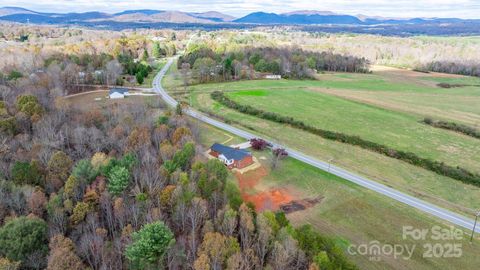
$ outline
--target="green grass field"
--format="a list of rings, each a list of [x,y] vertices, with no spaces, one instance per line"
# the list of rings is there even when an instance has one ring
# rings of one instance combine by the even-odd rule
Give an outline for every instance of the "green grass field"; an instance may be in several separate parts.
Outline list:
[[[295,81],[291,81],[290,89],[262,90],[250,90],[227,93],[227,96],[241,104],[247,104],[263,110],[277,113],[281,115],[289,116],[319,128],[340,132],[351,135],[357,135],[365,139],[386,145],[399,150],[414,152],[420,156],[441,161],[451,165],[464,167],[480,173],[480,141],[477,139],[421,124],[417,116],[376,107],[309,90],[295,88]]]
[[[411,260],[395,259],[390,256],[382,257],[380,261],[376,262],[371,261],[368,256],[355,255],[349,257],[362,269],[468,269],[480,261],[475,254],[480,251],[480,244],[470,245],[468,241],[468,236],[464,235],[463,240],[457,242],[463,245],[463,259],[451,259],[439,258],[431,259],[423,258],[424,250],[421,246],[429,241],[417,241],[402,238],[402,227],[408,225],[417,228],[429,228],[438,224],[431,218],[409,207],[367,190],[292,159],[288,159],[283,162],[278,170],[274,171],[265,179],[264,184],[276,187],[290,187],[299,191],[306,196],[323,196],[321,203],[310,209],[290,214],[289,218],[296,224],[310,223],[325,233],[335,236],[342,243],[346,242],[357,245],[375,240],[383,244],[418,245]]]
[[[439,223],[437,220],[409,207],[322,171],[292,159],[287,159],[282,161],[279,167],[264,178],[259,185],[262,190],[281,188],[287,189],[299,199],[304,198],[322,196],[321,202],[312,208],[287,215],[293,224],[298,225],[309,223],[316,227],[321,232],[332,237],[346,250],[350,244],[359,245],[376,240],[383,244],[391,244],[416,246],[414,254],[410,260],[396,259],[391,256],[382,256],[379,261],[373,261],[367,256],[357,255],[348,257],[362,269],[470,269],[479,262],[478,257],[474,255],[480,251],[480,244],[476,242],[471,246],[468,242],[468,235],[464,235],[464,239],[454,242],[462,245],[463,257],[459,259],[431,258],[423,258],[423,246],[425,242],[402,238],[402,225],[408,225],[418,228],[430,228],[436,225],[440,225],[444,228],[448,228],[448,224]],[[223,142],[227,140],[236,143],[242,140],[210,126],[203,124],[199,124],[202,144],[207,147],[213,142]],[[261,156],[270,158],[269,152],[254,152],[257,157]],[[265,167],[269,167],[269,160],[259,159]]]
[[[266,106],[270,110],[315,122],[319,127],[337,130],[371,139],[406,150],[414,151],[425,157],[434,157],[453,164],[458,164],[479,171],[479,141],[453,132],[437,129],[417,123],[424,116],[420,113],[408,112],[384,105],[355,100],[349,97],[339,98],[335,93],[328,95],[311,86],[326,83],[322,81],[245,81],[230,83],[208,84],[191,86],[186,93],[192,93],[191,97],[185,94],[183,87],[179,87],[179,76],[173,70],[165,80],[168,84],[167,88],[178,98],[192,103],[194,107],[220,115],[226,119],[234,121],[236,126],[253,128],[255,133],[299,150],[323,160],[331,160],[335,164],[407,193],[460,213],[471,215],[475,209],[480,208],[480,189],[408,164],[356,147],[326,140],[314,135],[293,128],[239,113],[223,106],[211,100],[209,93],[216,90],[228,91],[228,95],[240,100],[261,106]],[[462,106],[461,100],[467,99],[461,92],[469,93],[480,104],[478,97],[479,89],[472,87],[449,89],[437,88],[431,76],[424,80],[427,75],[411,72],[404,75],[403,71],[398,73],[360,74],[320,74],[324,81],[330,78],[328,83],[334,86],[336,81],[364,76],[366,81],[371,77],[375,78],[361,86],[365,88],[380,78],[390,84],[394,84],[398,81],[406,81],[424,90],[419,93],[408,91],[404,98],[410,102],[415,102],[420,99],[428,101],[423,95],[429,91],[440,98],[456,102],[442,102],[460,110]],[[340,91],[364,93],[368,92],[402,94],[402,92],[389,89],[380,91],[361,90],[357,89],[347,90],[338,88],[325,90],[333,92]],[[374,98],[377,103],[386,102],[380,94]],[[477,112],[480,117],[480,108],[476,108]],[[398,101],[399,105],[406,107],[402,102]],[[405,76],[410,76],[408,81]],[[415,77],[409,75],[414,73]]]

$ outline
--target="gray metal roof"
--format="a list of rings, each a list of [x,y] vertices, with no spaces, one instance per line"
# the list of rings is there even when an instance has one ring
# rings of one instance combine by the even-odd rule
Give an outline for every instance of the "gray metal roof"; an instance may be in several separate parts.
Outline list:
[[[243,160],[246,156],[251,156],[251,153],[245,150],[241,149],[236,149],[231,147],[216,143],[214,143],[211,147],[210,149],[214,151],[224,155],[227,159],[239,160]]]
[[[109,92],[110,95],[114,93],[117,93],[124,94],[128,92],[129,92],[129,90],[125,88],[111,88]]]

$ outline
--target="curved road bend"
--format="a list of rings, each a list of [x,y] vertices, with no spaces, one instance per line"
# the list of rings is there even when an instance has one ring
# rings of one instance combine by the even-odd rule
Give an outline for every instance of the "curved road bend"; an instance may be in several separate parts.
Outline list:
[[[462,227],[468,230],[472,230],[474,223],[473,219],[468,218],[464,216],[434,205],[386,186],[377,182],[357,175],[338,167],[319,160],[304,154],[300,152],[278,144],[274,144],[274,147],[278,147],[285,148],[291,157],[298,160],[347,180],[384,195],[434,216]],[[203,114],[191,109],[186,109],[185,113],[190,116],[199,120],[248,140],[252,138],[258,138],[259,136],[226,124],[211,118]],[[153,80],[153,91],[158,93],[165,101],[169,105],[173,107],[177,106],[177,101],[170,96],[161,85],[161,81],[167,71],[168,71],[174,60],[172,57]],[[480,226],[476,226],[475,232],[480,233]]]

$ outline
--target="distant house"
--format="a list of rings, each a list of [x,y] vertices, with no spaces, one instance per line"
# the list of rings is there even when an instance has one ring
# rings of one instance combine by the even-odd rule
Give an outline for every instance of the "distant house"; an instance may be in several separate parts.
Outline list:
[[[281,75],[277,75],[270,74],[266,75],[265,74],[265,79],[278,80],[282,79],[281,78]]]
[[[224,163],[229,169],[236,168],[241,169],[246,167],[254,163],[251,153],[243,149],[238,149],[227,146],[220,144],[216,143],[211,146],[210,151],[210,155],[214,156]]]
[[[109,98],[112,99],[120,99],[124,98],[129,95],[129,90],[124,88],[111,88],[109,92]]]

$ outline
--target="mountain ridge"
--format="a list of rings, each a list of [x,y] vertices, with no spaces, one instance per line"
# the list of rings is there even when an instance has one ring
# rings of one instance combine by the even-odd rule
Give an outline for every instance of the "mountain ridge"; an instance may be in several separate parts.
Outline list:
[[[38,12],[20,7],[14,7],[10,6],[0,8],[0,20],[24,23],[25,22],[36,23],[59,24],[65,24],[83,22],[117,22],[126,23],[130,22],[141,23],[181,23],[204,24],[218,24],[227,23],[232,24],[289,25],[377,25],[388,24],[392,25],[431,24],[438,24],[459,23],[473,21],[480,21],[476,20],[455,18],[402,18],[360,15],[354,15],[342,14],[329,11],[307,10],[300,10],[283,13],[272,13],[259,11],[250,13],[242,17],[238,18],[217,11],[199,12],[187,12],[172,10],[140,9],[128,10],[116,13],[108,13],[96,11],[85,12],[55,13]]]

